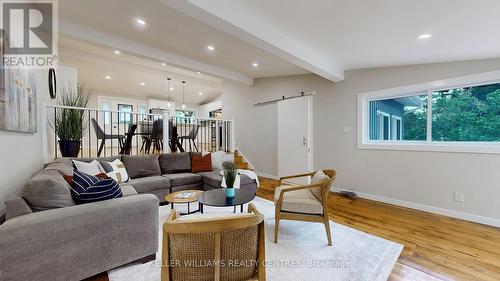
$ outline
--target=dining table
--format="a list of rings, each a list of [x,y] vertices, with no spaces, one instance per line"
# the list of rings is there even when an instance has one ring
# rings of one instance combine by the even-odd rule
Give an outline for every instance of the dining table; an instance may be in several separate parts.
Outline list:
[[[142,121],[136,124],[130,124],[130,126],[137,125],[136,130],[130,131],[125,134],[126,138],[125,142],[120,151],[120,154],[130,155],[132,146],[132,141],[134,136],[150,137],[152,134],[153,122],[149,121]],[[177,132],[177,128],[176,124],[169,123],[171,130],[169,136],[169,145],[171,152],[177,152],[178,149],[181,152],[186,152],[179,140],[179,137]],[[127,136],[131,135],[131,137]],[[156,148],[159,149],[159,147]]]

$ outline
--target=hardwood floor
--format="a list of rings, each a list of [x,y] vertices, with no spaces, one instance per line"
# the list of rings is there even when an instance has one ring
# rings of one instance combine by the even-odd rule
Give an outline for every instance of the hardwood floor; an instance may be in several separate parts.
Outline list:
[[[388,280],[500,280],[500,229],[465,221],[363,199],[348,199],[332,193],[328,203],[330,219],[336,222],[404,245],[404,249],[397,263]],[[262,178],[260,180],[261,186],[257,192],[258,196],[271,200],[278,181]],[[335,246],[335,237],[332,238]]]
[[[404,249],[389,278],[392,281],[441,280],[465,280],[469,281],[488,280],[500,280],[500,229],[442,216],[372,201],[364,199],[348,199],[332,193],[328,203],[330,219],[336,222],[404,245]],[[260,178],[261,186],[256,195],[272,201],[277,181],[264,178]],[[86,281],[108,281],[107,274],[101,274]],[[336,237],[332,237],[334,245]]]

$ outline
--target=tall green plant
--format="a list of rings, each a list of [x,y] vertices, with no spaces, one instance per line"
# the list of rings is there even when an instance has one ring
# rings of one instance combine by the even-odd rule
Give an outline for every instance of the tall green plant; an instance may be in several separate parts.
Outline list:
[[[81,140],[82,137],[87,129],[87,125],[85,111],[82,109],[56,108],[56,110],[51,125],[60,140],[71,141]],[[66,107],[70,107],[87,108],[91,93],[89,91],[85,92],[82,87],[77,89],[66,89],[61,92],[58,105]]]
[[[233,188],[237,173],[237,169],[236,165],[232,162],[227,161],[223,163],[224,173],[226,184],[227,187],[229,188]]]

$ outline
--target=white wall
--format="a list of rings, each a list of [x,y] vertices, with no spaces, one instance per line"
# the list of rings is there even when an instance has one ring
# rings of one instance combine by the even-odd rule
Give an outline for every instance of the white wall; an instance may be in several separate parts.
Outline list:
[[[48,91],[48,70],[35,70],[36,91],[37,103],[37,133],[33,134],[21,133],[4,131],[0,131],[0,153],[1,157],[0,166],[0,217],[5,211],[5,199],[19,191],[30,178],[40,170],[43,166],[42,131],[42,103],[53,103],[54,101],[50,99]],[[56,71],[58,88],[57,93],[61,92],[62,88],[67,88],[76,82],[76,71],[69,67],[60,64],[60,68]]]
[[[212,111],[217,110],[222,108],[222,104],[221,95],[219,95],[213,100],[207,103],[203,104],[199,106],[198,116],[201,118],[209,118],[209,113]]]
[[[357,148],[356,129],[357,94],[365,92],[454,77],[500,69],[500,59],[486,60],[347,71],[345,81],[335,84],[313,75],[257,79],[253,87],[230,83],[223,84],[223,105],[228,117],[236,117],[236,145],[254,165],[257,171],[272,175],[277,174],[276,111],[276,104],[254,107],[253,102],[293,95],[302,90],[315,90],[319,94],[314,99],[314,168],[334,168],[340,171],[336,188],[354,189],[359,192],[379,196],[378,200],[389,198],[449,210],[462,213],[447,213],[451,215],[476,216],[471,219],[500,224],[500,205],[497,200],[500,196],[500,155],[486,154],[362,150]],[[454,202],[453,191],[465,192],[465,202]],[[343,127],[351,127],[351,133],[344,133]]]

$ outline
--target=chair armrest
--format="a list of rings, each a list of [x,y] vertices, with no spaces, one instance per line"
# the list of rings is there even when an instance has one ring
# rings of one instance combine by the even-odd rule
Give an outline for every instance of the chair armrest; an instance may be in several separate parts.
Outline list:
[[[321,186],[325,183],[316,183],[318,184],[303,185],[293,186],[285,189],[281,189],[280,191],[280,195],[278,201],[278,202],[282,202],[283,197],[286,192],[297,191],[295,190],[311,189],[317,187],[323,187]]]
[[[303,177],[310,176],[314,175],[314,172],[309,172],[311,173],[300,174],[288,176],[282,177],[279,179],[279,184],[277,185],[281,185],[283,180],[285,179],[298,178]]]

